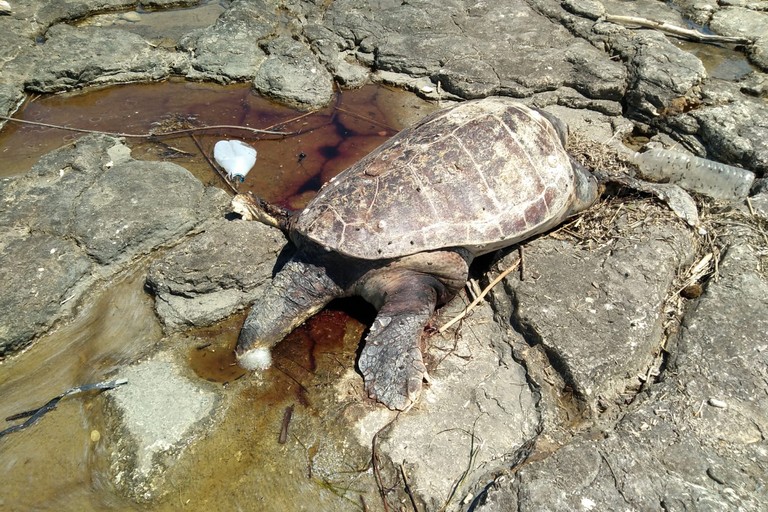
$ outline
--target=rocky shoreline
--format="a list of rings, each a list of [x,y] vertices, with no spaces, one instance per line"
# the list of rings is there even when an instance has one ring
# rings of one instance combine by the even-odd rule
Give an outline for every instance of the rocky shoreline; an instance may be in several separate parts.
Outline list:
[[[587,146],[572,148],[595,166],[595,147],[620,155],[630,151],[619,142],[630,134],[659,146],[678,145],[697,155],[749,169],[759,176],[748,203],[721,206],[702,199],[699,225],[691,227],[650,198],[612,196],[563,229],[525,244],[525,275],[512,274],[459,329],[429,338],[432,383],[417,406],[398,418],[365,400],[352,368],[333,385],[352,387],[348,394],[329,387],[322,402],[349,434],[350,457],[370,458],[374,446],[390,507],[411,503],[419,510],[761,510],[767,506],[768,410],[768,272],[768,191],[768,8],[747,0],[672,1],[514,0],[499,2],[241,0],[222,3],[224,11],[213,24],[166,39],[152,40],[131,31],[135,0],[53,2],[16,0],[0,21],[0,114],[12,114],[27,94],[65,91],[96,85],[162,80],[174,76],[224,83],[249,82],[259,94],[306,111],[330,104],[336,85],[353,88],[371,81],[395,85],[437,102],[507,94],[563,117]],[[223,191],[203,185],[178,164],[137,160],[117,137],[90,135],[41,158],[27,174],[0,179],[0,254],[2,282],[0,356],[14,356],[88,302],[91,289],[161,248],[168,249],[148,268],[147,287],[155,295],[157,313],[171,339],[194,326],[210,325],[246,307],[258,297],[286,240],[277,231],[254,223],[224,220],[229,198]],[[160,503],[169,490],[164,474],[227,415],[228,395],[248,385],[242,380],[229,389],[194,382],[179,353],[163,351],[122,371],[150,383],[147,394],[167,386],[179,408],[200,399],[200,409],[157,433],[141,431],[142,396],[123,387],[105,405],[113,430],[124,434],[111,447],[113,486],[137,501]],[[668,34],[606,22],[605,14],[638,16],[686,28],[695,23],[721,35],[750,38],[751,44],[725,48],[734,59],[743,53],[752,70],[730,80],[710,76],[710,63]],[[317,472],[338,470],[354,464],[334,459],[331,441],[318,440]],[[375,485],[358,491],[371,511],[382,507]],[[173,1],[140,2],[147,11],[200,3]],[[464,306],[460,297],[442,312],[443,321]],[[510,254],[495,262],[490,275],[511,263]],[[680,296],[681,289],[701,285],[700,295]],[[356,497],[345,504],[350,511],[362,508]],[[100,27],[86,20],[98,13]]]

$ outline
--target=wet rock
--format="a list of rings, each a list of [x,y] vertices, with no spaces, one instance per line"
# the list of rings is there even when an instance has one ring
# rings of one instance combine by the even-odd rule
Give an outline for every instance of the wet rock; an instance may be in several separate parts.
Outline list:
[[[690,101],[699,96],[697,88],[706,76],[706,71],[701,61],[695,56],[680,49],[668,41],[666,37],[657,33],[636,35],[629,47],[624,47],[625,56],[629,59],[630,88],[627,94],[627,100],[635,111],[633,114],[652,119],[673,108],[673,101],[685,98]]]
[[[57,92],[90,85],[159,80],[169,77],[173,73],[178,73],[187,65],[181,56],[153,48],[140,36],[114,28],[88,27],[75,28],[68,25],[58,25],[48,30],[46,43],[39,48],[41,54],[26,84],[28,89],[39,92]]]
[[[189,78],[198,80],[205,79],[224,83],[251,79],[267,57],[259,46],[259,42],[273,33],[277,26],[277,18],[272,7],[265,1],[259,0],[249,2],[243,1],[233,2],[232,6],[219,17],[213,26],[191,32],[180,40],[180,48],[189,54],[191,68],[187,74]]]
[[[151,265],[146,282],[156,295],[156,311],[168,332],[191,326],[203,326],[210,325],[235,311],[253,303],[270,283],[277,254],[284,247],[285,239],[279,231],[256,222],[220,220],[212,224],[202,233],[193,238],[188,239]]]
[[[0,329],[0,356],[15,353],[26,347],[35,336],[49,329],[68,307],[67,303],[78,294],[77,284],[89,275],[93,264],[81,248],[72,239],[65,239],[49,234],[30,231],[22,227],[10,228],[2,227],[0,232],[0,276],[4,289],[0,297],[0,309],[3,319]],[[22,310],[25,314],[16,314]]]
[[[312,110],[323,107],[330,103],[333,93],[333,81],[331,75],[320,62],[316,55],[305,45],[288,37],[281,37],[265,44],[264,49],[269,56],[259,68],[253,80],[253,88],[265,96],[300,110]]]
[[[23,348],[57,321],[70,315],[92,285],[130,264],[135,258],[167,243],[173,243],[206,220],[221,214],[229,199],[222,190],[205,188],[186,170],[174,164],[136,161],[126,156],[123,144],[112,136],[86,136],[43,157],[27,174],[3,180],[0,190],[0,229],[7,235],[0,258],[1,267],[8,273],[6,283],[15,283],[13,290],[5,294],[0,304],[2,316],[15,319],[4,324],[0,352],[6,354]],[[25,315],[16,315],[18,310],[25,310]]]
[[[164,486],[164,471],[180,457],[185,449],[204,433],[214,419],[214,414],[221,401],[221,389],[199,379],[191,379],[187,376],[188,368],[180,365],[170,353],[158,353],[149,360],[121,369],[118,378],[128,379],[126,384],[105,395],[107,402],[106,414],[109,431],[106,441],[110,444],[110,471],[113,483],[123,493],[137,501],[149,501],[165,494],[169,489]]]

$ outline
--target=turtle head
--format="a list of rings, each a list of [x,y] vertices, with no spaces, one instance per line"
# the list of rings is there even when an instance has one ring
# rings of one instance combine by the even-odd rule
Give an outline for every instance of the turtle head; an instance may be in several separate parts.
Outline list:
[[[600,195],[597,179],[584,167],[573,159],[571,159],[574,177],[574,189],[573,198],[569,214],[574,214],[590,207]]]
[[[245,220],[255,220],[267,225],[278,228],[288,236],[290,232],[296,213],[265,201],[249,192],[246,194],[236,194],[231,201],[232,212],[240,215]]]
[[[241,329],[235,351],[237,361],[240,366],[249,370],[263,370],[270,367],[272,361],[271,349],[294,329],[320,310],[333,299],[343,295],[343,291],[328,274],[324,266],[306,260],[301,250],[291,257],[280,269],[259,295]]]

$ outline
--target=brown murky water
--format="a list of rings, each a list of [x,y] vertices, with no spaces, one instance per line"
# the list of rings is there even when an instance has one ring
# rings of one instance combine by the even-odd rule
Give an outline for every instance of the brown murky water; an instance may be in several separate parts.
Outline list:
[[[379,145],[409,122],[421,117],[433,107],[416,101],[412,96],[381,87],[370,86],[342,93],[338,105],[306,115],[271,103],[253,94],[248,85],[227,86],[172,80],[163,83],[125,85],[91,91],[87,94],[63,94],[28,100],[16,117],[24,120],[82,129],[135,135],[206,126],[244,126],[260,129],[268,128],[291,134],[285,137],[265,136],[231,128],[195,131],[171,137],[161,135],[155,138],[126,138],[135,158],[173,161],[188,169],[206,184],[224,186],[223,179],[213,171],[206,157],[211,158],[214,143],[223,138],[236,138],[252,145],[258,150],[258,160],[243,186],[242,190],[252,190],[268,200],[302,205],[321,184]],[[55,128],[9,123],[0,133],[0,153],[4,161],[0,176],[22,173],[30,169],[41,155],[77,138],[83,134]]]
[[[274,352],[275,366],[264,374],[265,385],[253,385],[232,362],[232,352],[244,315],[237,315],[216,325],[184,334],[182,341],[164,339],[153,311],[153,302],[143,289],[146,263],[95,292],[74,321],[45,336],[23,355],[0,363],[0,418],[39,406],[70,387],[109,378],[116,369],[152,352],[159,345],[175,347],[198,377],[221,385],[231,402],[226,413],[209,437],[198,442],[166,475],[173,492],[157,503],[138,505],[118,495],[109,483],[107,444],[99,413],[101,398],[94,396],[65,400],[33,427],[0,439],[0,466],[3,470],[4,491],[0,494],[0,510],[351,510],[378,510],[367,450],[361,449],[342,425],[361,410],[337,399],[339,395],[362,396],[362,380],[354,372],[355,352],[372,312],[360,301],[337,302],[290,335]],[[238,125],[285,130],[293,135],[277,139],[224,129],[155,140],[128,138],[135,158],[171,160],[185,166],[205,183],[225,187],[224,182],[207,161],[217,140],[236,137],[253,145],[259,152],[257,164],[240,188],[298,208],[304,205],[320,185],[402,128],[435,108],[399,91],[373,86],[343,93],[335,107],[307,115],[272,104],[252,94],[247,86],[221,86],[175,80],[156,84],[130,85],[31,99],[18,114],[19,118],[96,130],[127,133],[147,132],[162,126]],[[81,135],[62,130],[9,123],[0,133],[0,150],[6,175],[26,172],[43,154]],[[278,442],[285,408],[294,407],[284,443]]]
[[[737,81],[757,69],[749,63],[744,54],[729,47],[734,45],[703,44],[686,41],[677,41],[677,45],[682,49],[696,56],[702,61],[709,76],[718,79],[732,81]]]

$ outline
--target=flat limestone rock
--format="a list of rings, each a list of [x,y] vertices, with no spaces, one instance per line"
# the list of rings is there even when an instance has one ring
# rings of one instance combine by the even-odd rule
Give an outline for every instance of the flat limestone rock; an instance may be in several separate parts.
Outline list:
[[[27,81],[27,89],[39,92],[59,92],[89,85],[110,84],[140,81],[154,81],[164,79],[184,68],[186,64],[184,56],[155,48],[138,35],[114,28],[86,27],[75,28],[65,24],[60,24],[48,30],[46,43],[40,50],[41,54]]]
[[[622,66],[603,57],[602,52],[570,34],[568,30],[538,13],[523,1],[473,4],[469,9],[459,2],[439,3],[418,2],[381,7],[371,2],[338,1],[333,3],[325,18],[325,25],[348,42],[351,47],[359,44],[360,52],[373,53],[375,69],[419,77],[426,76],[439,83],[444,92],[466,98],[473,98],[496,94],[524,97],[565,86],[597,99],[615,100],[620,98],[626,88],[626,72]],[[487,34],[498,34],[490,39]]]
[[[108,401],[107,414],[111,432],[107,441],[112,443],[111,468],[113,482],[122,492],[139,501],[154,499],[168,489],[162,487],[163,471],[208,427],[221,398],[221,390],[198,379],[193,381],[184,374],[188,369],[179,365],[170,353],[158,353],[151,359],[122,369],[117,377],[128,380],[126,384],[105,395]]]
[[[710,283],[705,293],[685,318],[669,375],[640,395],[637,403],[615,426],[580,435],[548,457],[520,467],[515,475],[498,479],[489,489],[477,511],[490,512],[522,509],[575,510],[609,510],[620,506],[638,510],[763,510],[768,502],[765,493],[765,433],[768,428],[768,401],[764,392],[768,359],[764,333],[768,330],[768,320],[765,315],[768,279],[757,270],[757,253],[746,245],[737,245],[729,249],[721,263],[719,281]]]
[[[78,282],[90,274],[93,264],[88,257],[74,241],[42,233],[31,233],[27,230],[0,228],[0,280],[3,284],[3,292],[0,296],[0,314],[4,320],[0,324],[0,356],[15,353],[26,347],[36,335],[50,328],[66,308],[66,304],[76,293],[75,288]]]
[[[173,240],[191,230],[199,221],[200,214],[206,212],[213,218],[216,211],[216,204],[206,193],[206,187],[188,171],[179,165],[168,162],[151,162],[131,160],[116,165],[98,177],[79,199],[74,209],[72,233],[95,259],[102,264],[118,259],[122,253],[157,244],[157,240]]]
[[[124,269],[138,257],[166,244],[173,243],[208,220],[222,214],[229,197],[222,190],[205,187],[185,169],[172,163],[133,160],[127,147],[114,137],[91,135],[47,154],[26,174],[5,179],[0,187],[0,232],[4,233],[0,247],[0,267],[7,277],[2,280],[10,289],[0,300],[0,315],[10,319],[0,330],[0,353],[7,355],[24,348],[58,321],[69,317],[87,294],[90,287]]]
[[[668,225],[643,225],[622,233],[621,238],[603,248],[592,251],[580,249],[568,243],[550,238],[540,239],[525,245],[525,280],[521,281],[516,273],[506,278],[505,287],[514,305],[510,317],[512,324],[525,335],[530,345],[541,345],[572,391],[593,410],[597,411],[622,400],[625,391],[639,386],[652,362],[659,354],[663,342],[664,306],[665,300],[680,267],[693,256],[692,236],[681,223]]]
[[[507,466],[521,448],[538,433],[540,418],[536,409],[537,395],[529,386],[524,368],[511,357],[507,339],[517,334],[503,328],[493,321],[493,311],[488,303],[481,303],[458,329],[428,338],[427,364],[432,382],[423,391],[421,400],[406,414],[398,416],[390,428],[385,428],[380,436],[379,453],[397,470],[402,464],[417,499],[429,510],[438,510],[446,504],[446,510],[457,510],[469,489],[479,481]],[[358,422],[354,431],[374,433],[391,419],[393,415],[374,410]],[[443,323],[464,309],[463,299],[458,298],[442,310],[438,323]],[[364,435],[360,440],[364,445],[370,444],[370,437]]]
[[[768,429],[768,399],[765,393],[765,383],[768,378],[768,341],[765,335],[768,331],[768,278],[760,271],[759,254],[747,244],[737,244],[728,249],[719,267],[719,280],[709,285],[706,292],[694,309],[687,314],[683,324],[674,365],[685,388],[686,406],[701,411],[699,420],[694,422],[695,428],[707,445],[718,448],[723,443],[740,452],[758,448],[758,444],[765,441],[765,434]]]
[[[266,285],[270,283],[277,255],[285,244],[285,239],[280,231],[257,222],[231,221],[221,219],[211,224],[205,232],[186,240],[151,265],[148,273],[147,284],[154,291],[156,298],[156,311],[168,332],[188,327],[209,325],[229,315],[234,311],[248,306],[260,297]]]

